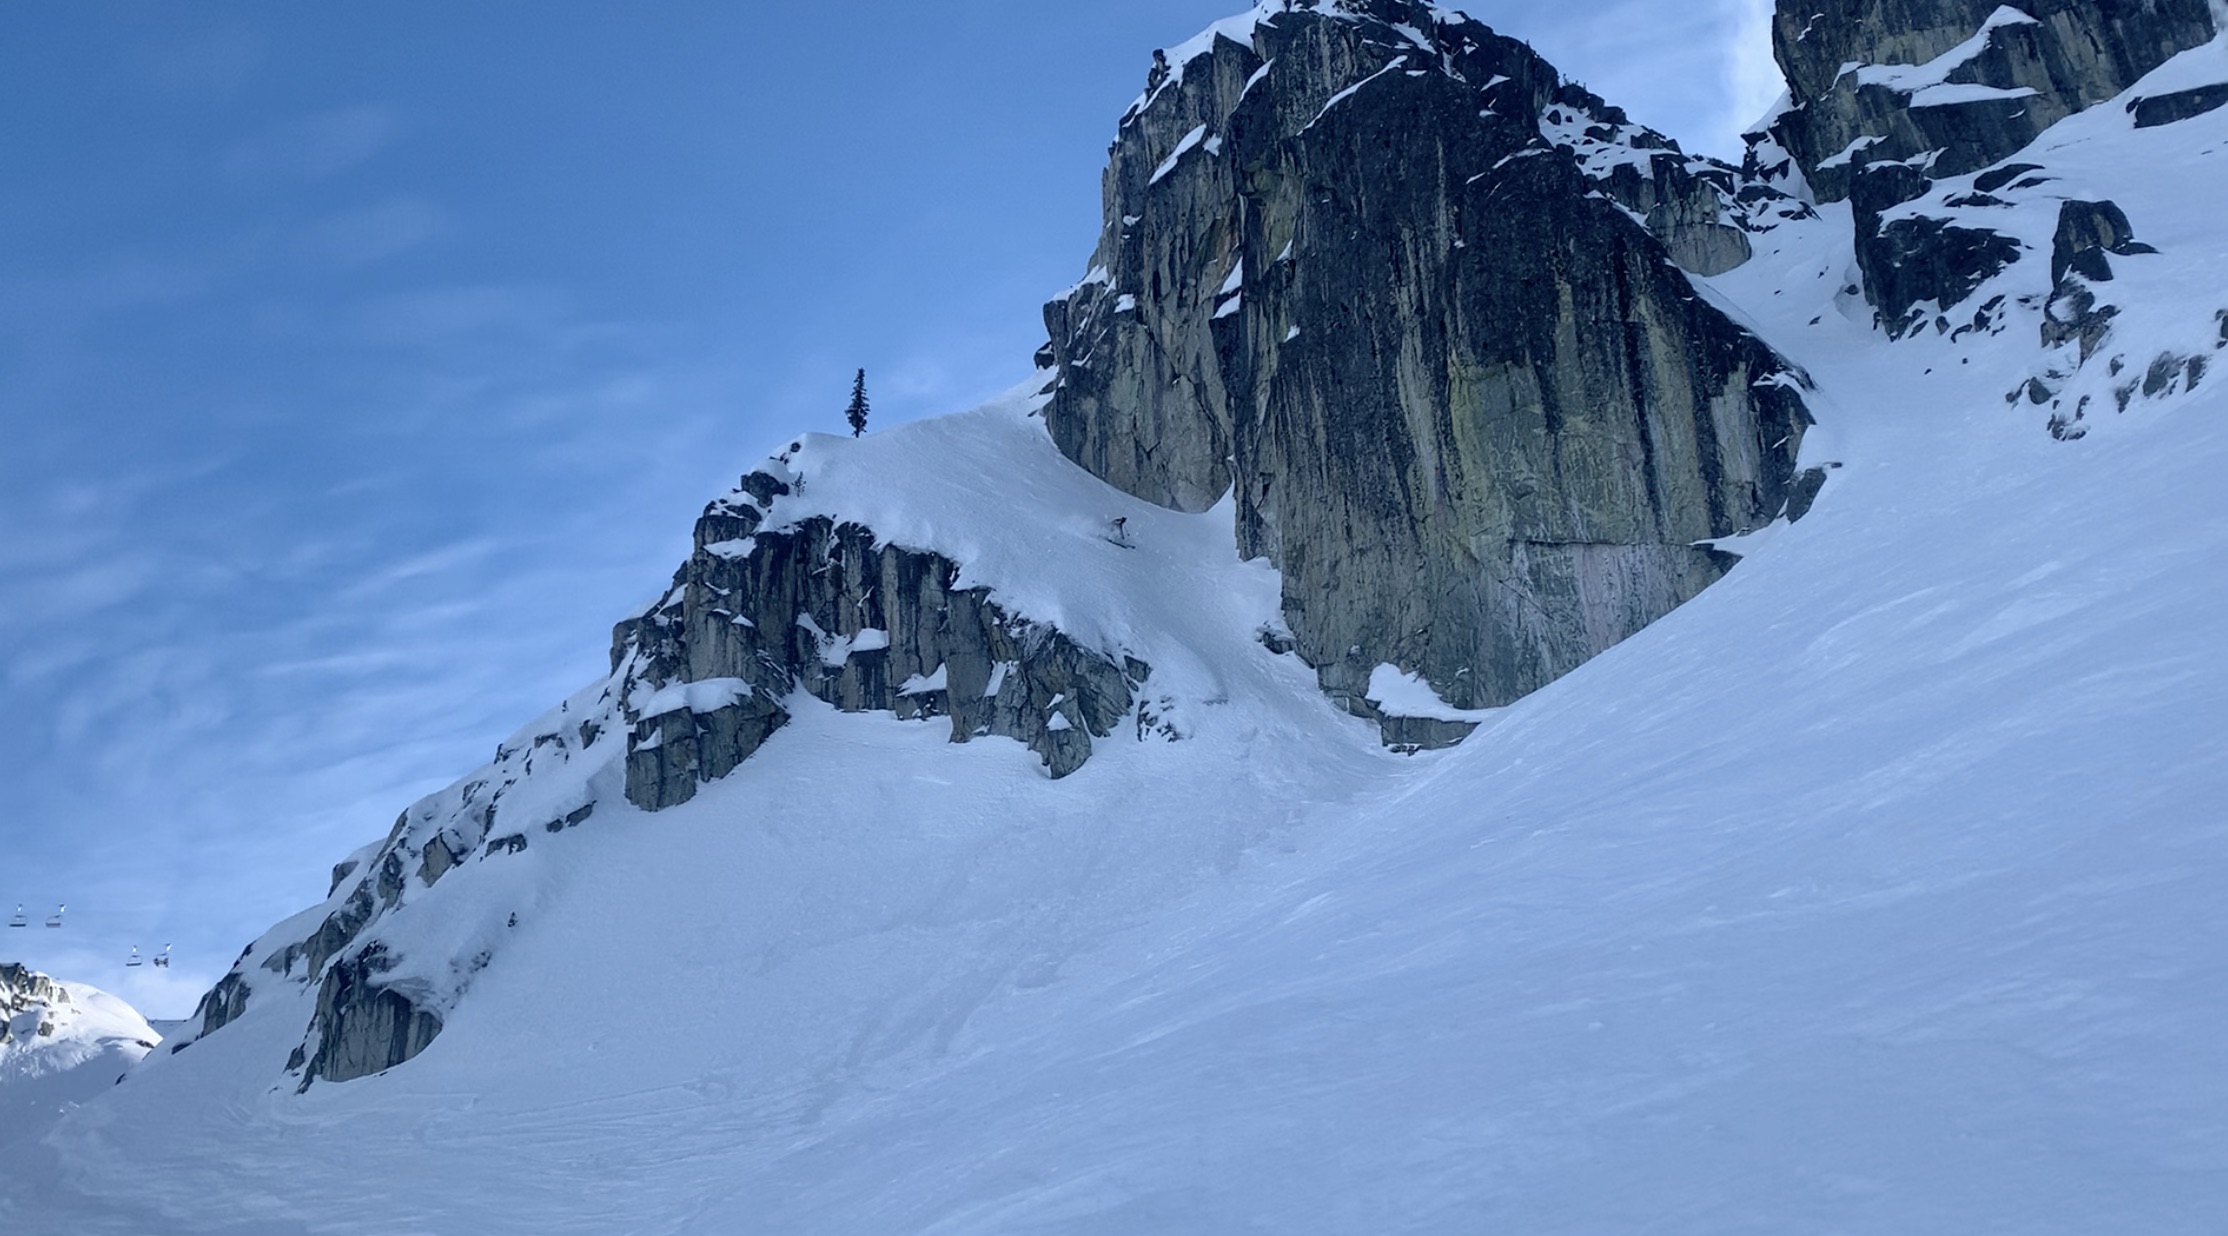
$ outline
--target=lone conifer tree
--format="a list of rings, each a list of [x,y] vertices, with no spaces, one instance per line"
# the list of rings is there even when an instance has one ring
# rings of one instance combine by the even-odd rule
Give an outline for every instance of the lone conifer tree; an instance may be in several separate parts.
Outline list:
[[[869,407],[865,386],[865,371],[861,368],[857,373],[850,402],[846,414],[846,419],[853,432],[854,438],[862,435],[868,419]]]

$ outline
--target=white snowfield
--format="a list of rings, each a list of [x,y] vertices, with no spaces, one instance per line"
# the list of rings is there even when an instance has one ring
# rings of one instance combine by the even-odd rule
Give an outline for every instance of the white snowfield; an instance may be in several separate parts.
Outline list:
[[[2090,414],[2087,439],[2052,441],[2041,408],[2004,402],[2039,356],[2033,307],[2005,333],[1887,343],[1849,302],[1846,215],[1772,232],[1756,261],[1706,287],[1817,379],[1810,462],[1840,464],[1811,517],[1746,541],[1747,561],[1696,601],[1438,755],[1395,757],[1254,636],[1276,617],[1274,576],[1232,559],[1229,509],[1183,517],[1124,499],[1059,459],[1022,402],[796,453],[808,484],[775,518],[845,511],[905,543],[947,550],[1020,609],[1147,658],[1184,740],[1104,741],[1081,773],[1054,784],[1017,743],[947,744],[944,727],[837,714],[808,700],[762,752],[684,807],[644,816],[596,773],[597,814],[473,886],[489,919],[519,914],[423,1056],[380,1077],[297,1092],[283,1071],[315,992],[267,982],[243,1020],[175,1055],[164,1051],[29,1145],[0,1143],[0,1220],[11,1230],[87,1233],[742,1233],[810,1236],[1467,1233],[1720,1236],[2218,1236],[2228,1225],[2228,378]],[[2223,261],[2228,153],[2151,162],[2146,142],[2060,142],[2048,160],[2064,184],[2118,198],[2158,257],[2113,258],[2122,331],[2167,321],[2183,349],[2228,302],[2228,283],[2188,277]],[[2171,127],[2183,152],[2221,149],[2226,111]],[[2000,281],[2046,293],[2047,246]],[[1103,522],[1121,514],[1136,549],[1107,544]],[[431,895],[396,917],[455,912]]]
[[[7,1019],[8,1041],[0,1044],[0,1172],[16,1171],[22,1154],[69,1112],[109,1090],[163,1038],[126,1002],[89,986],[59,982],[64,999],[33,1001]]]

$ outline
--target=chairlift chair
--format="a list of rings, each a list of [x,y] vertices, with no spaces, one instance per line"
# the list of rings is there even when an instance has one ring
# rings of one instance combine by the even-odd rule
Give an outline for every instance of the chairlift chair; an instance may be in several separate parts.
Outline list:
[[[24,908],[20,903],[8,924],[10,928],[24,928],[28,926],[28,919]]]
[[[163,952],[152,959],[154,965],[158,968],[169,968],[171,959],[171,945],[166,944]]]
[[[125,963],[127,967],[140,967],[143,963],[138,946],[132,946],[127,962]]]
[[[57,929],[63,926],[63,916],[67,905],[58,905],[56,911],[46,919],[45,926],[50,929]]]

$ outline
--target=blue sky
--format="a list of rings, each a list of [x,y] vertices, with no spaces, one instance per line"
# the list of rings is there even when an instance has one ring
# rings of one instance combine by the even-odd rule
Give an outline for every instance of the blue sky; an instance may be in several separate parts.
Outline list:
[[[213,5],[89,1],[0,7],[0,696],[0,910],[71,902],[70,927],[0,935],[0,955],[120,991],[159,1017],[181,1015],[249,938],[323,894],[327,868],[563,695],[603,673],[610,623],[661,588],[704,500],[796,428],[836,429],[853,369],[868,368],[878,424],[960,409],[1026,378],[1046,296],[1079,276],[1098,229],[1098,171],[1117,116],[1141,86],[1150,53],[1243,6],[1243,0],[739,2],[311,5],[255,0]],[[1759,0],[1562,4],[1504,0],[1467,11],[1541,47],[1563,70],[1693,146],[1723,151],[1774,95]],[[170,974],[120,968],[129,945],[180,950]]]

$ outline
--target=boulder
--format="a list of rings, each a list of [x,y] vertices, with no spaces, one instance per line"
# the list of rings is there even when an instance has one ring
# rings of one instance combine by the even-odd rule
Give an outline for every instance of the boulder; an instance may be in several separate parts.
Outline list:
[[[2093,283],[2111,281],[2114,276],[2106,255],[2128,256],[2157,253],[2154,247],[2134,240],[2133,228],[2123,210],[2113,202],[2069,200],[2062,203],[2053,245],[2051,278],[2054,287],[2061,285],[2070,271]]]

